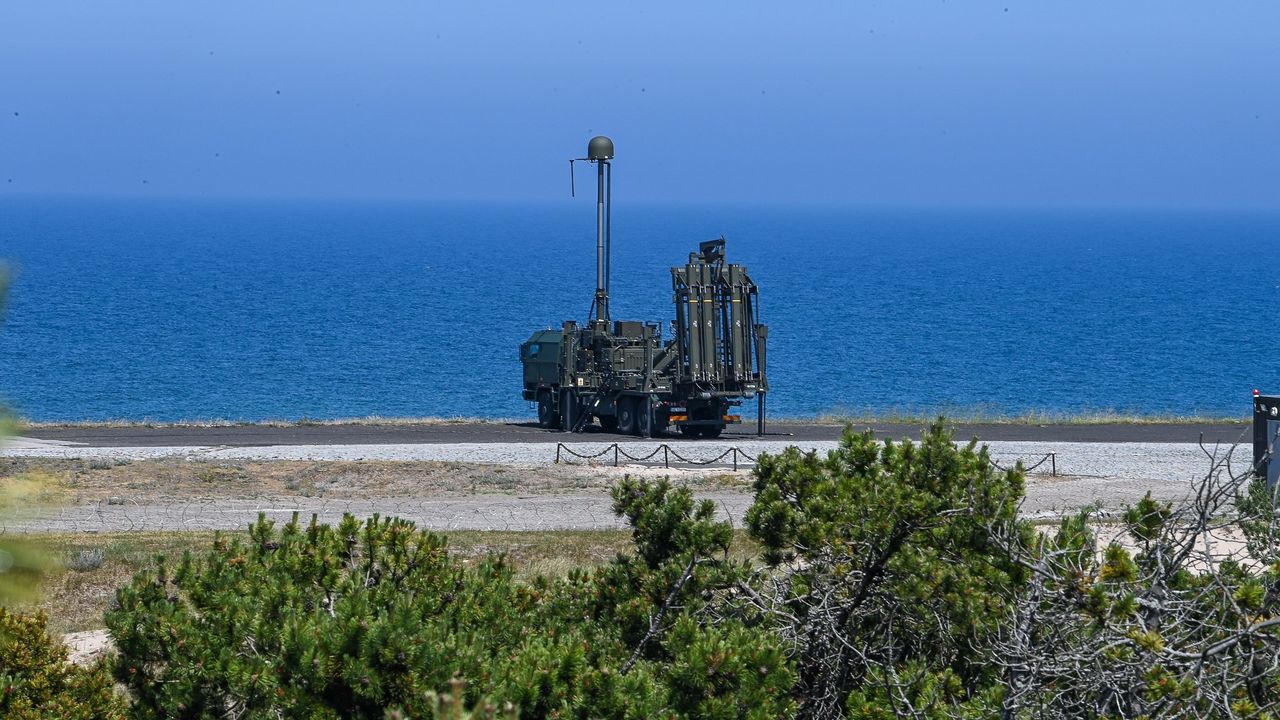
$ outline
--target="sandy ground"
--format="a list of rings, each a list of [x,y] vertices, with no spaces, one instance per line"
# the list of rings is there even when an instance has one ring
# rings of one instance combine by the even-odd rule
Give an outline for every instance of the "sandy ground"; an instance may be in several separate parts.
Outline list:
[[[108,630],[104,629],[64,634],[61,639],[68,649],[68,661],[77,665],[88,665],[105,656],[114,649]]]
[[[610,443],[576,443],[564,446],[578,455],[600,455],[591,462],[561,451],[568,463],[554,464],[556,448],[545,443],[377,445],[233,447],[83,447],[45,440],[15,440],[0,450],[0,476],[34,472],[48,476],[46,501],[7,522],[4,530],[20,532],[87,532],[223,529],[243,528],[260,514],[286,521],[294,512],[332,522],[345,514],[403,516],[431,529],[524,530],[619,528],[611,511],[607,488],[623,475],[668,476],[716,502],[722,514],[738,523],[750,502],[749,460],[760,452],[780,452],[790,442],[668,443],[667,457],[707,462],[726,452],[738,452],[739,470],[731,470],[729,456],[712,466],[665,467],[630,462],[622,455],[663,457],[662,443],[637,441],[621,445],[617,468]],[[1114,511],[1150,492],[1159,499],[1179,500],[1210,465],[1205,449],[1190,443],[1084,443],[990,442],[993,459],[1006,467],[1020,460],[1030,467],[1024,511],[1029,517],[1049,517],[1090,505]],[[810,440],[799,447],[825,453],[835,442]],[[1234,457],[1238,470],[1248,466],[1249,449],[1237,448]]]

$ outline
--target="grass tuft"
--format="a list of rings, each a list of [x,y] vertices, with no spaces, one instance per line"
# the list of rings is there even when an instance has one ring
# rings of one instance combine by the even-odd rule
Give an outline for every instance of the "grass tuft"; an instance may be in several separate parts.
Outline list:
[[[102,566],[105,559],[105,551],[99,547],[93,547],[78,550],[67,557],[65,567],[70,570],[78,572],[86,572],[96,570]]]

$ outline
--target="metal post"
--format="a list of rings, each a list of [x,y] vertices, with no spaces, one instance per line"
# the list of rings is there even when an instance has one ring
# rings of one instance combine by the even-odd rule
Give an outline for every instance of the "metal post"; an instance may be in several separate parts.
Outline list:
[[[562,443],[557,443],[556,451],[555,464],[559,464],[560,463]]]
[[[1252,397],[1253,413],[1253,470],[1259,477],[1266,477],[1268,459],[1267,452],[1269,445],[1267,417],[1266,411],[1267,403],[1263,402],[1259,390],[1254,388]]]
[[[1056,453],[1052,452],[1050,453],[1051,465],[1051,476],[1057,476],[1056,467]]]
[[[1271,464],[1274,459],[1274,449],[1280,439],[1280,425],[1277,425],[1269,440],[1266,445],[1265,454],[1266,461],[1264,476],[1266,480],[1268,490],[1274,492],[1276,481],[1276,475],[1272,468]],[[1269,423],[1267,427],[1271,427]]]
[[[609,164],[607,160],[599,160],[597,164],[598,185],[597,210],[597,282],[596,295],[597,319],[607,322],[610,318],[608,303],[608,291],[606,287],[606,202],[606,168]]]
[[[664,462],[664,468],[669,469],[669,461],[668,452],[669,448],[664,442],[663,446]]]
[[[732,450],[733,464],[733,469],[735,472],[738,470],[737,457],[737,448],[733,446]]]
[[[613,445],[615,456],[615,467],[619,467],[619,448],[618,443],[615,442]]]

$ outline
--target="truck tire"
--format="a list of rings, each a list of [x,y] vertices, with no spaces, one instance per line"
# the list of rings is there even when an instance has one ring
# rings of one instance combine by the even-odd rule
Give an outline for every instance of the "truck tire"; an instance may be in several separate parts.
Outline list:
[[[550,429],[559,427],[560,417],[553,406],[551,395],[548,390],[541,390],[538,394],[538,425],[543,428]]]
[[[724,426],[703,426],[701,435],[703,438],[712,439],[719,438],[724,430]]]
[[[602,415],[597,416],[603,429],[607,432],[616,433],[618,429],[618,420],[617,416],[609,416]]]
[[[646,438],[651,436],[653,432],[653,426],[652,422],[653,418],[652,408],[648,398],[637,398],[635,402],[636,434]]]
[[[622,397],[617,402],[617,431],[622,434],[629,435],[636,433],[636,404],[633,398],[627,397]]]

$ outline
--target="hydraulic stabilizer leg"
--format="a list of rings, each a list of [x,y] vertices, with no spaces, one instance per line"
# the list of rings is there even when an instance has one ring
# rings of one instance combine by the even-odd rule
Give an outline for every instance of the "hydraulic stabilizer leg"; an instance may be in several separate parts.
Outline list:
[[[755,394],[755,433],[759,436],[763,436],[765,423],[764,418],[764,393],[760,392]]]
[[[570,433],[575,431],[575,426],[578,420],[575,395],[574,391],[570,389],[566,389],[561,392],[561,406],[562,428],[563,432]]]

